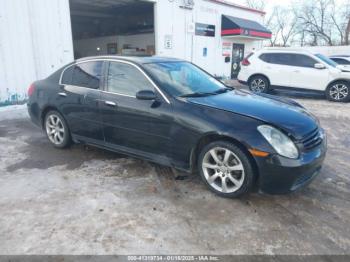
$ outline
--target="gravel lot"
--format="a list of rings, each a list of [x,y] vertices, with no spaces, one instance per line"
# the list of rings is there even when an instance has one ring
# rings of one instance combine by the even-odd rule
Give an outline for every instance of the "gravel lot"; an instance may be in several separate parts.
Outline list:
[[[187,176],[157,165],[93,148],[77,145],[68,150],[57,150],[50,145],[41,131],[30,122],[23,106],[0,109],[0,254],[190,254],[350,254],[350,130],[350,104],[338,104],[288,93],[319,117],[329,136],[329,151],[322,173],[308,188],[294,194],[279,196],[252,194],[238,200],[222,199],[209,192],[196,175]]]

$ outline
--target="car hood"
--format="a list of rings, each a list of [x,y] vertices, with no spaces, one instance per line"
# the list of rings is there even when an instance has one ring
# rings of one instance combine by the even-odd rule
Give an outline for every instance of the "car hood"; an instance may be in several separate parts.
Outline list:
[[[235,90],[223,94],[204,97],[188,98],[188,102],[195,104],[206,106],[254,118],[275,126],[289,133],[298,139],[315,130],[318,127],[316,118],[313,116],[302,107],[292,100],[285,99],[278,97],[256,95],[248,91],[242,90]]]

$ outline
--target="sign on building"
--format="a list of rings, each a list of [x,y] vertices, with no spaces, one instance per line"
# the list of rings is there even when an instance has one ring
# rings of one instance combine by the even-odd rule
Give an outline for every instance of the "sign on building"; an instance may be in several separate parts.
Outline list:
[[[200,36],[215,37],[215,25],[204,24],[200,23],[196,23],[195,28],[195,34]]]
[[[172,35],[165,35],[164,44],[165,49],[172,49],[173,47]]]

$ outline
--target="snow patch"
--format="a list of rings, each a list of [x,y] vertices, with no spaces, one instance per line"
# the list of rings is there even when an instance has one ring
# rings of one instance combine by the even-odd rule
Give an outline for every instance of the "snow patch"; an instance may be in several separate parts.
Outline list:
[[[26,104],[22,105],[17,105],[2,107],[0,107],[0,121],[8,120],[19,119],[27,118],[29,117]]]

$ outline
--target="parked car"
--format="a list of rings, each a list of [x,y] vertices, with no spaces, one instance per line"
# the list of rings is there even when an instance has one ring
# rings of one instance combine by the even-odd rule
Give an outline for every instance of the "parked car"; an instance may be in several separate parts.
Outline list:
[[[330,101],[345,102],[350,101],[350,73],[347,69],[340,67],[332,60],[320,54],[313,54],[305,51],[286,49],[278,49],[273,48],[269,49],[263,49],[250,55],[242,61],[242,67],[237,79],[242,83],[248,84],[250,90],[256,93],[267,93],[270,89],[286,88],[300,90],[311,90],[323,92]]]
[[[346,56],[344,55],[342,56],[333,56],[329,57],[330,59],[340,65],[349,66],[350,66],[350,56]]]
[[[33,122],[43,129],[52,145],[58,148],[65,148],[73,142],[87,144],[122,153],[189,172],[198,171],[206,184],[213,192],[225,197],[236,197],[248,192],[257,185],[261,190],[270,193],[284,193],[294,191],[309,183],[320,171],[326,152],[326,141],[325,134],[316,118],[305,109],[294,101],[270,96],[260,96],[247,91],[233,90],[191,63],[175,59],[151,57],[147,58],[127,58],[111,56],[82,59],[72,63],[59,70],[44,80],[35,82],[29,89],[28,111]]]

